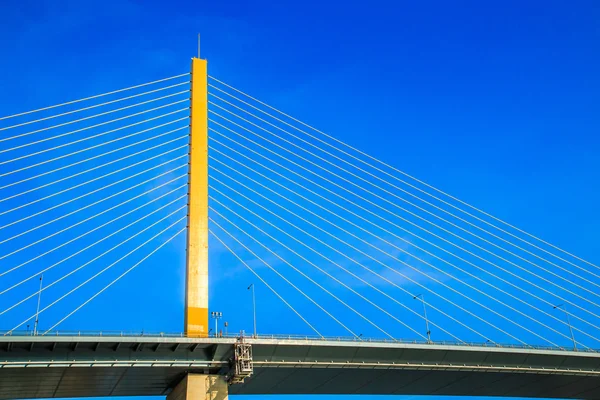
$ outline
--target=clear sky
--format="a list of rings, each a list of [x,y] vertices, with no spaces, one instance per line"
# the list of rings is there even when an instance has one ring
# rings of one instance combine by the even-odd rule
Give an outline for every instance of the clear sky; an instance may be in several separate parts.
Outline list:
[[[197,33],[202,34],[201,55],[209,60],[209,73],[401,169],[591,261],[600,260],[597,243],[600,166],[598,159],[600,118],[600,3],[593,1],[453,1],[400,2],[396,1],[168,1],[3,1],[0,7],[0,116],[91,95],[189,71],[189,59],[197,53]],[[65,329],[115,329],[180,332],[183,304],[183,266],[185,238],[181,236],[153,261],[146,274],[142,268],[66,323]],[[211,308],[223,311],[233,330],[251,330],[249,284],[255,281],[232,257],[220,251],[211,253],[215,272],[211,279]],[[311,333],[291,316],[282,318],[276,300],[260,285],[257,289],[259,331],[266,333]],[[11,323],[0,322],[3,329]]]

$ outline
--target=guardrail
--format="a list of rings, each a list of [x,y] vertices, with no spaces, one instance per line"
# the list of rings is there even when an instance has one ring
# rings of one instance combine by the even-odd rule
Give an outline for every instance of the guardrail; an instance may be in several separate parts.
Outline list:
[[[354,337],[346,336],[324,337],[319,336],[301,335],[269,334],[247,335],[243,332],[236,334],[221,334],[217,336],[213,335],[202,336],[205,338],[222,338],[237,339],[241,337],[252,339],[290,340],[321,341],[360,342],[413,344],[455,346],[508,348],[523,349],[550,350],[573,351],[573,348],[548,346],[530,345],[505,344],[490,342],[465,342],[443,341],[433,341],[402,339],[393,339]],[[18,337],[35,336],[39,337],[44,336],[50,337],[54,336],[67,337],[79,336],[84,337],[145,337],[154,338],[158,337],[173,338],[182,337],[197,338],[200,336],[188,336],[182,332],[156,332],[134,331],[66,331],[54,331],[41,335],[33,335],[33,331],[0,331],[0,337],[14,336]],[[587,348],[585,349],[577,349],[578,352],[593,353],[598,353],[600,350]]]

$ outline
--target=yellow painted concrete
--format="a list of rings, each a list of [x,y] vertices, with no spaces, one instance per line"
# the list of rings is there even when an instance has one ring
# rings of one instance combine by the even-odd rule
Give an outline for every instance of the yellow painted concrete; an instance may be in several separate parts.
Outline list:
[[[228,400],[228,385],[223,376],[214,375],[188,374],[174,389],[167,397],[167,400]]]
[[[188,229],[186,291],[186,303],[184,329],[188,336],[201,337],[208,337],[208,189],[208,136],[207,61],[194,58],[192,64],[190,141]]]

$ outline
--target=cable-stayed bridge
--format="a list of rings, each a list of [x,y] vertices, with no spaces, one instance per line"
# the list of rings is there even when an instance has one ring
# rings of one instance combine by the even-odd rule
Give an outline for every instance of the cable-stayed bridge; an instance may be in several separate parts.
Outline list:
[[[174,399],[198,396],[217,398],[232,393],[289,393],[434,394],[600,398],[598,266],[493,216],[349,145],[208,74],[205,60],[193,59],[192,72],[0,118],[0,315],[3,335],[0,339],[0,398],[24,398],[165,394]],[[135,284],[134,273],[163,261],[168,247],[186,259],[185,325],[180,333],[89,332],[62,328],[93,304],[109,300],[117,288]],[[218,273],[216,262],[226,262],[250,271],[281,313],[275,317],[301,323],[303,332],[231,334],[210,327],[208,275]]]

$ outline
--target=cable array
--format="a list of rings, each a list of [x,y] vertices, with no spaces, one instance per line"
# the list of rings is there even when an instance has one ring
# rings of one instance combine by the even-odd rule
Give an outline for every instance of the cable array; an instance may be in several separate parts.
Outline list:
[[[240,270],[257,280],[273,295],[273,313],[288,313],[286,333],[303,331],[319,337],[347,335],[358,341],[367,336],[399,340],[482,342],[494,345],[547,346],[591,350],[600,344],[600,267],[422,181],[214,77],[209,77],[208,91],[209,169],[209,230],[211,237],[211,259],[219,260],[212,273],[225,273],[220,264],[240,266]],[[152,257],[160,264],[158,252],[186,230],[189,156],[189,75],[184,74],[0,118],[0,318],[10,334],[34,323],[34,332],[45,335],[58,327],[77,322],[73,316]],[[45,322],[40,330],[40,314]]]
[[[33,326],[36,334],[45,334],[72,321],[76,313],[152,257],[157,265],[162,264],[157,253],[186,230],[189,129],[189,74],[182,74],[122,89],[0,118],[0,320],[7,329],[7,334]],[[43,277],[43,286],[36,283]]]
[[[214,77],[209,77],[209,165],[211,228],[225,248],[240,260],[252,259],[268,269],[253,269],[277,296],[285,297],[287,306],[299,317],[298,323],[319,334],[333,333],[340,328],[354,336],[364,332],[396,338],[466,341],[588,349],[597,348],[600,341],[600,294],[600,274],[597,266],[491,215],[345,143]],[[284,287],[292,284],[302,296],[294,296]]]

